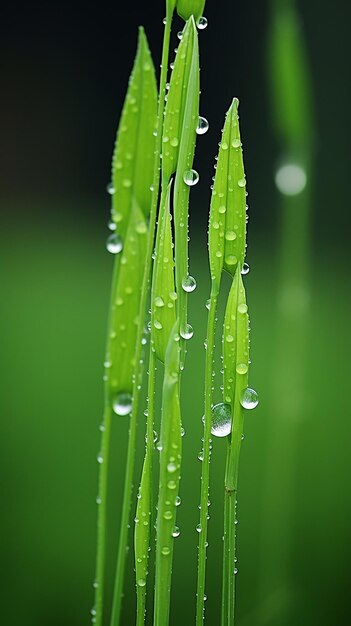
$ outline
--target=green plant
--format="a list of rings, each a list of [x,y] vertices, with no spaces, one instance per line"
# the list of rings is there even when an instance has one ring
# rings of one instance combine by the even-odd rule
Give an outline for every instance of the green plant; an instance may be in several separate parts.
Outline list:
[[[104,618],[104,574],[105,570],[107,486],[112,416],[130,416],[127,458],[110,626],[120,625],[128,533],[133,499],[137,421],[143,378],[144,347],[150,337],[147,386],[146,445],[136,505],[134,533],[134,553],[137,603],[136,624],[143,626],[150,596],[148,592],[149,553],[152,545],[154,504],[157,496],[154,611],[153,626],[165,626],[169,623],[172,576],[173,543],[177,535],[176,516],[182,456],[181,374],[185,366],[187,343],[194,333],[188,319],[187,297],[196,287],[195,279],[188,273],[188,221],[190,188],[199,181],[193,163],[197,133],[207,130],[207,121],[199,115],[199,56],[197,27],[205,27],[207,21],[201,17],[204,0],[169,0],[166,4],[166,13],[158,104],[154,69],[143,30],[139,32],[138,48],[118,131],[112,169],[112,233],[106,246],[116,255],[105,366],[105,405],[101,451],[98,457],[100,472],[96,593],[93,621],[102,626]],[[209,229],[209,258],[212,284],[209,309],[205,374],[205,407],[199,536],[198,585],[196,624],[203,624],[206,563],[211,434],[227,439],[227,465],[224,480],[224,536],[222,626],[234,623],[235,508],[238,468],[244,410],[257,404],[255,393],[247,388],[248,366],[248,322],[246,300],[241,274],[246,272],[246,189],[238,117],[238,101],[234,99],[226,118],[220,148],[211,202]],[[223,403],[213,406],[212,379],[216,311],[223,270],[232,276],[223,331],[223,364],[224,368]],[[156,494],[153,486],[155,409],[156,369],[163,371],[160,439],[157,445],[160,459]],[[187,20],[182,32],[166,95],[166,87],[171,25],[175,4],[180,15]],[[150,318],[148,333],[144,330],[151,269]]]

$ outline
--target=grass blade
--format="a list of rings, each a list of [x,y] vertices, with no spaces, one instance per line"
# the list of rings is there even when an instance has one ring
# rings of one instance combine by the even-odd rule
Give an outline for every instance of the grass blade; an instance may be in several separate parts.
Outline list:
[[[152,63],[144,32],[140,28],[137,52],[118,131],[112,169],[112,218],[116,224],[121,243],[124,248],[122,258],[126,259],[126,263],[122,264],[117,256],[114,269],[106,357],[107,372],[105,378],[105,404],[101,450],[99,456],[100,462],[96,576],[95,611],[95,624],[101,626],[103,618],[103,593],[105,568],[106,512],[107,482],[109,461],[111,422],[113,411],[113,404],[119,392],[124,394],[124,407],[126,412],[132,388],[132,380],[131,361],[135,358],[136,336],[134,326],[130,330],[127,339],[122,340],[127,344],[123,349],[128,356],[120,372],[117,368],[118,351],[122,348],[121,327],[124,323],[117,309],[117,299],[127,296],[130,302],[123,311],[135,309],[135,293],[140,287],[140,269],[145,263],[145,255],[146,251],[145,238],[147,230],[144,216],[147,212],[147,197],[139,192],[142,177],[148,190],[150,184],[148,167],[140,174],[139,170],[141,162],[128,157],[137,150],[139,135],[148,140],[146,152],[147,163],[153,157],[154,147],[153,129],[155,124],[157,98],[154,71],[145,69],[145,63]],[[126,272],[129,263],[135,263],[136,276],[132,286]],[[124,293],[128,289],[132,288],[132,293]],[[134,189],[136,201],[132,202]],[[139,208],[138,198],[144,213]],[[147,107],[147,116],[143,110]],[[128,133],[123,129],[128,126]]]
[[[176,501],[179,489],[181,454],[181,419],[179,389],[180,367],[179,324],[177,321],[172,330],[166,352],[162,402],[161,432],[160,439],[160,473],[158,503],[156,539],[156,569],[155,592],[154,626],[166,626],[169,622],[171,577],[172,573],[173,547],[174,539],[173,535],[176,516]]]

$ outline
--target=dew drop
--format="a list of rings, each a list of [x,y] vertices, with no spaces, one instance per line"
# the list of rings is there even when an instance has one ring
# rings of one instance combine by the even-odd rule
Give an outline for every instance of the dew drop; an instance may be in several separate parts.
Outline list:
[[[164,519],[168,520],[172,519],[173,516],[171,511],[170,510],[166,510],[168,511],[165,511],[163,515]]]
[[[178,506],[180,506],[181,502],[181,498],[178,496],[177,496],[175,501],[175,505]]]
[[[194,277],[190,275],[187,276],[187,277],[182,280],[182,287],[185,292],[189,293],[193,292],[196,288],[196,281]]]
[[[122,241],[120,237],[115,233],[112,233],[107,239],[106,244],[106,248],[109,252],[113,254],[117,254],[121,252],[123,247]]]
[[[239,374],[243,375],[247,373],[248,369],[248,365],[245,363],[238,363],[236,367],[236,372]]]
[[[232,425],[231,405],[223,403],[218,403],[213,407],[212,412],[212,421],[211,432],[214,436],[219,437],[224,437],[230,434]]]
[[[108,226],[109,230],[114,231],[115,231],[117,227],[116,223],[112,220],[111,219],[108,223]]]
[[[162,555],[167,556],[170,554],[170,548],[166,546],[162,547],[161,551]]]
[[[202,16],[198,19],[197,24],[197,26],[199,30],[203,30],[207,28],[208,24],[208,21],[206,17]]]
[[[140,587],[145,587],[146,583],[145,579],[141,578],[139,580],[138,578],[137,585]]]
[[[235,232],[236,231],[228,230],[225,234],[225,238],[227,241],[231,241],[235,240],[237,236]]]
[[[146,221],[141,221],[137,223],[135,227],[135,231],[139,234],[145,234],[147,231],[147,226],[145,222]]]
[[[253,389],[248,387],[242,391],[240,402],[243,408],[251,410],[252,409],[256,408],[259,402],[259,400],[257,392]]]
[[[238,138],[236,138],[232,140],[232,144],[231,144],[233,148],[237,148],[241,147],[241,140]]]
[[[235,265],[237,262],[237,257],[234,255],[227,255],[225,259],[225,263],[230,266],[233,265]]]
[[[169,463],[168,463],[167,467],[167,471],[171,473],[174,473],[177,469],[177,467],[175,463],[171,462]]]
[[[118,415],[123,416],[130,414],[132,409],[132,397],[130,393],[126,392],[121,392],[116,395],[113,401],[113,408],[114,412]]]
[[[243,314],[247,313],[248,309],[247,305],[244,303],[242,303],[238,305],[238,312]]]
[[[193,186],[197,184],[199,180],[199,174],[193,169],[189,169],[191,170],[186,170],[183,175],[183,180],[185,184],[189,186]]]
[[[179,537],[180,533],[180,530],[178,526],[175,526],[172,532],[172,537],[175,538]]]
[[[241,270],[241,274],[244,275],[248,274],[250,270],[250,267],[248,263],[244,263],[242,268]]]
[[[198,123],[196,130],[196,132],[198,135],[202,135],[206,133],[207,132],[209,128],[209,124],[208,120],[204,117],[203,116],[199,116]]]
[[[238,185],[240,188],[244,188],[246,184],[246,179],[244,178],[242,178],[238,180]]]
[[[208,299],[205,304],[207,310],[210,310],[210,307],[211,301],[212,300]]]
[[[162,328],[162,323],[160,321],[156,320],[154,322],[154,326],[157,330],[161,330]]]
[[[194,333],[192,326],[190,324],[186,324],[185,327],[180,330],[180,334],[183,339],[188,340],[192,338]]]
[[[292,196],[297,195],[303,191],[307,183],[307,176],[305,171],[298,163],[286,163],[278,169],[275,175],[275,184],[280,192],[285,195]]]
[[[107,185],[106,190],[108,194],[113,195],[115,192],[115,188],[113,183],[111,182]]]
[[[176,488],[176,482],[174,480],[170,480],[169,482],[168,480],[167,487],[172,490]]]
[[[164,306],[164,301],[162,297],[156,297],[154,301],[155,306],[159,308],[165,307]]]
[[[97,462],[100,464],[104,463],[103,462],[103,457],[101,453],[97,456]]]
[[[199,534],[200,533],[202,532],[202,528],[201,524],[199,524],[196,526],[196,530]]]

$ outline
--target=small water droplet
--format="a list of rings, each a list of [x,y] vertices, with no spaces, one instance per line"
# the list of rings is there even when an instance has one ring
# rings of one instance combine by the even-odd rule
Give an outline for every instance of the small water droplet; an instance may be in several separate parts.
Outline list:
[[[164,299],[163,301],[162,297],[156,297],[154,301],[156,307],[160,308],[164,307]]]
[[[170,141],[170,145],[173,147],[177,147],[179,142],[177,137],[172,137]]]
[[[246,180],[245,177],[242,178],[238,180],[238,185],[240,188],[244,188],[246,184]]]
[[[183,36],[183,32],[182,31],[178,31],[177,36],[179,40],[181,40]]]
[[[225,234],[225,238],[227,241],[231,241],[235,240],[237,236],[235,232],[236,231],[228,230]]]
[[[116,395],[113,401],[113,409],[116,414],[120,416],[124,416],[130,414],[132,409],[132,397],[130,393],[126,392],[121,392]]]
[[[238,569],[236,566],[234,569],[234,574],[236,575],[238,573]]]
[[[225,258],[225,262],[226,264],[232,266],[230,265],[235,265],[237,262],[237,257],[234,255],[227,255]]]
[[[209,124],[208,120],[204,117],[203,116],[199,116],[198,123],[196,130],[196,132],[198,135],[202,135],[206,133],[207,132],[209,128]]]
[[[169,463],[168,463],[167,467],[167,471],[171,473],[174,473],[177,469],[177,467],[175,463],[171,462]]]
[[[248,387],[242,391],[240,402],[243,407],[243,408],[251,410],[252,409],[256,408],[259,402],[259,400],[257,392],[253,389]]]
[[[142,578],[141,578],[137,580],[137,585],[140,587],[145,587],[146,583],[146,580]]]
[[[106,248],[109,252],[113,254],[117,254],[121,252],[123,247],[122,241],[118,234],[116,233],[112,233],[107,239],[106,244]]]
[[[247,305],[244,303],[242,303],[238,305],[238,312],[243,314],[247,313],[248,309]]]
[[[185,327],[180,330],[180,334],[183,339],[188,340],[192,338],[194,333],[192,326],[190,324],[186,324]]]
[[[107,185],[106,190],[108,194],[113,195],[115,192],[115,188],[113,183],[111,182]]]
[[[242,375],[247,373],[248,369],[248,365],[245,363],[238,363],[236,367],[236,371],[237,373]]]
[[[160,321],[156,320],[154,322],[154,326],[157,330],[161,330],[163,327],[162,328],[162,323]]]
[[[211,301],[212,300],[208,299],[205,304],[207,310],[211,309],[210,308]]]
[[[248,274],[250,270],[250,268],[249,264],[245,262],[243,265],[242,269],[241,270],[241,274],[244,275]]]
[[[175,505],[178,506],[180,506],[181,502],[181,498],[178,496],[177,496],[175,501]]]
[[[162,547],[161,551],[162,555],[166,556],[170,554],[170,548],[166,546]]]
[[[191,170],[186,170],[183,175],[183,180],[185,184],[189,186],[193,186],[197,184],[199,180],[199,174],[193,169],[189,169]]]
[[[200,451],[198,455],[198,460],[200,460],[202,462],[204,458],[204,454],[203,451]]]
[[[213,407],[212,412],[212,421],[211,432],[214,436],[219,437],[224,437],[230,434],[232,425],[231,405],[223,403],[218,403]]]
[[[199,524],[196,526],[196,530],[199,534],[200,533],[202,532],[202,528],[201,524]]]
[[[167,487],[172,490],[176,488],[176,482],[174,480],[170,480],[169,482],[168,480]]]
[[[137,223],[135,227],[135,231],[139,234],[145,234],[147,231],[147,226],[145,221],[141,221]]]
[[[111,219],[108,223],[108,226],[109,230],[114,231],[115,231],[117,227],[116,223],[112,220]]]
[[[99,453],[99,455],[97,457],[97,462],[100,464],[104,463],[103,462],[103,457],[101,453]]]
[[[170,510],[166,510],[168,511],[165,511],[163,515],[164,519],[168,520],[172,519],[173,516],[171,511]]]
[[[208,24],[208,21],[206,17],[202,16],[198,19],[197,24],[197,26],[199,30],[203,30],[207,28]]]
[[[193,292],[196,288],[196,281],[194,277],[190,275],[187,276],[187,277],[182,280],[182,286],[183,290],[189,293]]]
[[[178,526],[175,526],[172,532],[172,537],[175,538],[179,537],[180,533],[180,530]]]

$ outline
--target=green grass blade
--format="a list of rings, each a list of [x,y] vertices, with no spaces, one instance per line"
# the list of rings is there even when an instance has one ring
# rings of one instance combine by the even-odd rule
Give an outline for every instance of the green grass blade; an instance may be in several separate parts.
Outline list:
[[[139,402],[139,394],[142,376],[142,342],[144,318],[149,284],[155,229],[159,187],[160,169],[160,150],[163,124],[164,102],[166,87],[171,25],[173,14],[171,5],[167,4],[167,10],[162,51],[160,86],[158,102],[156,145],[154,160],[154,167],[151,202],[146,255],[142,285],[140,296],[138,333],[137,334],[133,394],[133,404],[130,425],[124,488],[116,570],[111,620],[111,626],[118,626],[120,621],[125,565],[129,526],[129,521],[133,488],[133,480],[135,460],[136,427]]]
[[[161,197],[161,202],[156,239],[154,268],[153,275],[151,301],[151,341],[157,357],[160,361],[164,362],[168,341],[176,319],[175,310],[175,304],[177,296],[175,292],[174,277],[174,265],[172,241],[171,219],[170,208],[170,184],[165,193]]]
[[[142,626],[145,621],[146,589],[150,540],[152,485],[150,478],[152,473],[152,454],[147,450],[143,464],[142,475],[138,497],[135,522],[134,540],[135,560],[135,566],[137,593],[137,618],[136,622],[137,626]]]
[[[156,539],[156,569],[155,592],[154,626],[166,626],[169,622],[171,578],[172,574],[173,547],[174,539],[173,534],[176,518],[176,501],[179,489],[181,454],[181,418],[179,392],[180,365],[179,324],[177,321],[172,331],[167,348],[165,363],[165,368],[162,399],[162,409],[160,443],[160,471],[157,522]]]
[[[245,292],[240,271],[239,265],[234,277],[227,304],[224,323],[223,342],[224,388],[224,401],[231,406],[232,424],[227,460],[225,480],[225,496],[224,557],[227,561],[227,570],[224,574],[223,585],[223,601],[222,626],[231,626],[234,622],[235,590],[235,539],[235,518],[239,460],[243,431],[244,409],[241,403],[244,391],[248,386],[249,346],[249,325]]]
[[[238,115],[239,102],[235,97],[226,116],[221,140],[211,201],[209,229],[209,246],[211,278],[219,286],[223,266],[230,274],[234,275],[238,263],[243,266],[245,256],[246,230],[246,182],[244,170]]]
[[[118,130],[112,164],[112,218],[117,225],[118,233],[122,238],[127,228],[128,219],[133,197],[146,217],[150,214],[151,188],[153,181],[155,142],[154,132],[157,124],[157,88],[154,67],[144,30],[140,26],[137,52],[131,76]]]
[[[178,311],[180,323],[180,334],[184,337],[187,331],[187,294],[182,285],[188,276],[188,213],[190,185],[185,183],[185,174],[192,171],[193,161],[196,142],[196,131],[199,113],[199,52],[197,31],[193,17],[189,19],[190,31],[193,37],[191,64],[189,75],[181,133],[177,167],[174,186],[173,202],[174,208],[175,242],[176,289],[178,296]]]
[[[140,288],[140,270],[145,264],[147,230],[144,215],[148,214],[147,203],[147,195],[140,192],[142,181],[149,195],[149,165],[141,169],[142,163],[140,156],[136,160],[136,151],[140,151],[141,146],[140,141],[147,141],[143,153],[148,164],[153,155],[155,146],[153,132],[156,120],[157,96],[154,71],[144,32],[140,28],[138,43],[138,47],[117,136],[112,167],[112,219],[116,222],[118,236],[123,247],[122,258],[116,258],[112,285],[111,305],[106,355],[105,394],[105,405],[100,460],[99,495],[96,576],[95,611],[95,624],[102,626],[103,616],[103,596],[105,565],[106,515],[107,482],[109,461],[111,421],[113,413],[113,404],[119,392],[126,393],[123,404],[127,405],[132,389],[132,378],[131,363],[135,357],[136,335],[134,326],[128,326],[128,336],[120,337],[125,331],[121,328],[126,322],[125,315],[118,310],[120,300],[127,299],[128,303],[124,305],[124,311],[137,316],[139,312],[136,308],[136,293]],[[116,363],[121,357],[121,348],[125,357],[125,362],[120,371]],[[136,271],[132,279],[128,278],[131,264]],[[145,64],[151,62],[151,68],[146,69]]]

